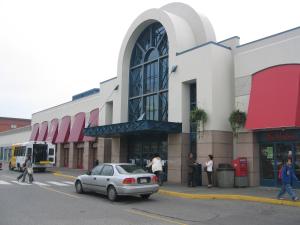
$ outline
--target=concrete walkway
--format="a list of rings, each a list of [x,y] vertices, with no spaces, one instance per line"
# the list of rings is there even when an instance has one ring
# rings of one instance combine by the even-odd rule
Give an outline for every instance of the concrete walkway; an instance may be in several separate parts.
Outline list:
[[[188,187],[183,185],[167,183],[163,183],[165,184],[160,188],[159,194],[180,198],[193,199],[203,199],[236,200],[247,201],[264,203],[271,204],[291,206],[300,207],[300,201],[291,201],[288,195],[285,196],[285,200],[276,200],[277,193],[280,189],[273,187],[260,187],[234,188],[222,188],[216,187],[208,188],[204,186],[192,187]],[[54,175],[58,176],[62,176],[71,179],[75,179],[78,175],[86,173],[87,171],[79,169],[59,168],[54,168],[50,170]],[[299,190],[296,191],[299,197]]]

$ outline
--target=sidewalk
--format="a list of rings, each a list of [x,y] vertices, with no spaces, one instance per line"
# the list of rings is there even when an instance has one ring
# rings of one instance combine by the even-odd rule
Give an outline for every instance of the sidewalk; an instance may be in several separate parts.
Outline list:
[[[280,189],[273,187],[261,187],[233,188],[221,188],[217,187],[207,188],[206,186],[190,187],[178,184],[164,183],[164,185],[160,187],[159,193],[165,195],[179,198],[194,199],[209,199],[232,200],[238,200],[245,201],[258,202],[270,204],[283,205],[291,206],[300,207],[300,201],[293,202],[289,200],[288,196],[285,196],[287,200],[276,200],[277,193]],[[56,176],[62,176],[71,179],[75,179],[79,175],[86,173],[87,171],[79,169],[59,168],[48,169]],[[298,196],[300,195],[299,190],[296,190]]]

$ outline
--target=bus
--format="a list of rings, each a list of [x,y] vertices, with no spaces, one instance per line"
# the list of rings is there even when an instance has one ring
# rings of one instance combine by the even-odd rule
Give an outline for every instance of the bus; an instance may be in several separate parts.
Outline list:
[[[43,171],[54,166],[55,162],[55,145],[51,143],[39,141],[32,141],[28,142],[15,144],[12,145],[11,152],[11,157],[9,161],[9,169],[12,170],[17,169],[21,171],[22,171],[22,167],[25,161],[27,156],[31,156],[33,168],[34,170]]]

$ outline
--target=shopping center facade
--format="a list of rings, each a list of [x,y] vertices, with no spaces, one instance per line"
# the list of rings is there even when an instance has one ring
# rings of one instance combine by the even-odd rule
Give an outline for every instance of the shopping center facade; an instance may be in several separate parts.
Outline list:
[[[144,167],[154,153],[159,153],[163,160],[165,179],[173,183],[185,183],[187,179],[187,157],[189,152],[193,152],[202,165],[207,159],[208,154],[214,154],[215,170],[220,163],[230,163],[235,157],[247,157],[250,186],[264,185],[273,186],[277,184],[277,170],[281,160],[289,155],[293,156],[296,173],[300,177],[300,27],[241,45],[237,36],[221,41],[216,41],[214,30],[208,19],[187,5],[179,3],[172,3],[157,9],[150,9],[139,15],[129,28],[123,40],[119,54],[116,77],[100,83],[100,91],[95,89],[74,97],[72,101],[37,112],[32,114],[32,127],[0,133],[0,145],[2,150],[14,142],[33,140],[51,141],[57,145],[56,166],[64,167],[90,169],[97,158],[101,162],[132,162]],[[246,127],[233,134],[228,118],[233,111],[237,109],[247,113]],[[203,109],[208,114],[208,119],[203,128],[196,132],[190,120],[190,112],[195,107]],[[202,177],[206,184],[206,176]]]

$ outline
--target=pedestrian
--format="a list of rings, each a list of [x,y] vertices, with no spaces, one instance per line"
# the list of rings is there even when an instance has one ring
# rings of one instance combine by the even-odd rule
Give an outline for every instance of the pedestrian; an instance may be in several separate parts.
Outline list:
[[[25,161],[22,165],[22,173],[17,177],[17,181],[19,181],[21,178],[26,177],[27,171],[26,172],[26,167],[27,157]]]
[[[29,179],[29,183],[31,184],[32,183],[34,179],[33,178],[33,168],[31,158],[31,156],[28,156],[28,161],[27,159],[26,167]]]
[[[152,171],[156,176],[158,180],[158,184],[161,186],[163,184],[162,171],[163,171],[162,166],[162,161],[158,153],[156,153],[151,161],[147,166],[148,167],[152,166],[151,167]]]
[[[189,187],[193,187],[197,184],[194,183],[194,179],[192,178],[194,178],[195,166],[196,163],[192,152],[190,152],[188,156],[188,185]]]
[[[292,159],[290,158],[288,158],[281,171],[281,175],[282,185],[280,190],[276,198],[281,200],[283,199],[282,197],[285,193],[286,192],[291,196],[292,200],[296,201],[298,198],[292,188],[292,184],[293,180],[298,181],[298,180],[292,167]]]
[[[208,155],[209,159],[206,163],[205,161],[206,168],[205,166],[206,170],[205,168],[207,174],[208,182],[208,188],[211,188],[212,186],[212,181],[213,165],[213,155],[209,154],[211,155]]]

